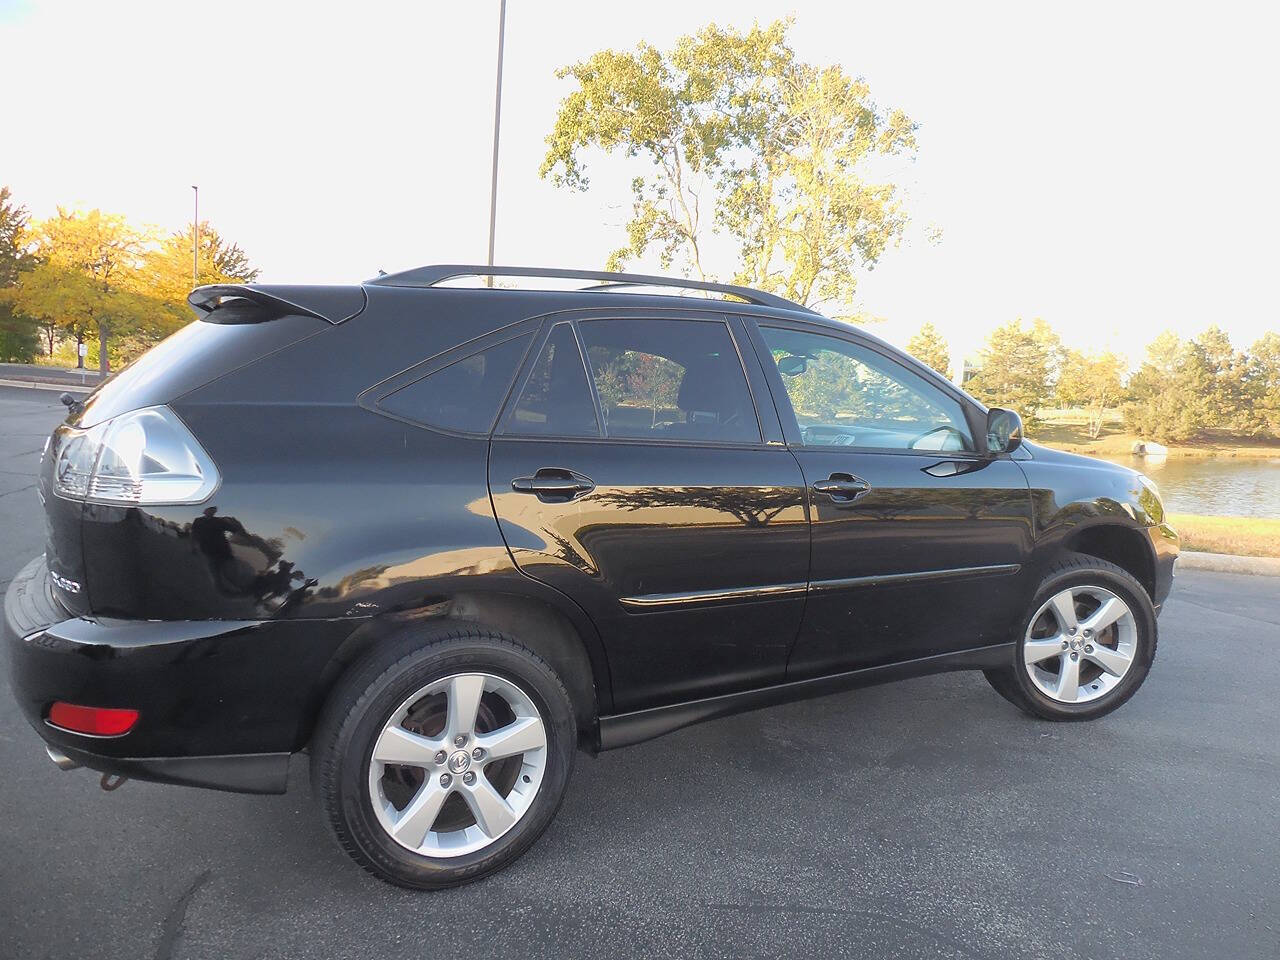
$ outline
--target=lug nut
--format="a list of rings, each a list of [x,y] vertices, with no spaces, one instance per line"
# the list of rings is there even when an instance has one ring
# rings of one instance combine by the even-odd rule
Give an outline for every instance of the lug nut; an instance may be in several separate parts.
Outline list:
[[[1062,640],[1062,649],[1067,649],[1069,645],[1068,641],[1064,640],[1063,642]]]
[[[434,759],[436,764],[442,764],[446,761],[447,757],[445,751],[441,750],[436,753]]]
[[[473,750],[472,755],[473,759],[477,761],[481,760],[484,755],[484,750],[478,747]]]
[[[454,739],[455,746],[460,747],[464,746],[467,741],[467,738],[465,734],[458,734]]]
[[[476,778],[474,771],[469,771],[463,775],[463,782],[468,785],[474,784]]]
[[[1090,643],[1085,646],[1085,653],[1092,653],[1094,648]]]
[[[452,783],[452,778],[450,774],[446,773],[440,776],[439,781],[441,787],[447,787]]]
[[[1070,660],[1074,661],[1078,660],[1079,654],[1075,652],[1072,652],[1070,656]]]

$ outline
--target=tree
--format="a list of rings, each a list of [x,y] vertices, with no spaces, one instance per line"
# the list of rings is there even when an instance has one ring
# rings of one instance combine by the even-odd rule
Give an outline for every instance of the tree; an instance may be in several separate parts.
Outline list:
[[[890,243],[899,238],[907,220],[895,184],[872,177],[875,160],[915,150],[915,125],[900,110],[880,111],[865,82],[848,77],[839,67],[820,67],[800,62],[786,40],[786,20],[745,32],[710,25],[665,52],[642,42],[634,53],[605,50],[557,72],[576,81],[578,87],[561,103],[540,172],[558,185],[585,190],[589,185],[584,156],[592,148],[647,162],[649,169],[632,180],[633,207],[625,244],[608,259],[613,270],[654,248],[664,269],[677,260],[706,280],[711,274],[703,249],[708,229],[723,229],[737,245],[739,264],[732,279],[809,305],[833,303],[837,312],[850,313],[859,270],[872,268]]]
[[[1035,415],[1051,398],[1062,358],[1062,348],[1058,337],[1042,319],[1037,318],[1030,328],[1024,328],[1021,318],[993,330],[979,356],[979,370],[965,385],[966,389],[990,406],[1012,409],[1020,413],[1029,431],[1037,425]]]
[[[1246,390],[1252,402],[1254,412],[1253,423],[1254,429],[1269,429],[1274,432],[1280,432],[1280,333],[1269,331],[1250,347],[1248,366],[1246,373]]]
[[[113,332],[117,335],[154,318],[156,303],[143,293],[141,267],[148,236],[128,225],[123,217],[94,210],[87,213],[70,212],[60,208],[56,216],[33,227],[31,234],[38,266],[20,276],[15,292],[15,306],[27,315],[65,328],[81,344],[91,331],[98,335],[100,372],[104,375],[109,371],[108,341]]]
[[[36,354],[38,342],[36,321],[14,309],[13,292],[21,273],[34,265],[33,259],[26,250],[22,241],[28,220],[27,210],[13,201],[10,189],[6,186],[0,186],[0,361],[29,362]]]
[[[951,347],[932,323],[926,322],[914,336],[909,340],[906,348],[908,353],[945,377],[950,378],[951,360]]]
[[[1095,439],[1100,435],[1107,411],[1118,406],[1123,394],[1123,383],[1126,367],[1125,359],[1113,352],[1085,353],[1072,350],[1067,352],[1057,384],[1057,400],[1064,406],[1083,407],[1088,415],[1087,430],[1090,438]]]
[[[1213,325],[1191,342],[1190,349],[1194,355],[1193,362],[1207,376],[1206,413],[1205,426],[1249,433],[1255,426],[1253,408],[1247,387],[1248,357],[1233,347],[1227,333]]]
[[[159,246],[148,252],[144,259],[143,270],[149,290],[162,304],[159,333],[167,334],[190,321],[191,317],[186,298],[192,289],[192,228],[167,236]],[[239,245],[225,241],[207,222],[201,222],[199,233],[200,244],[196,285],[254,282],[260,272],[251,262]]]
[[[1171,332],[1167,331],[1158,336],[1147,348],[1146,360],[1130,381],[1129,390],[1134,400],[1124,410],[1125,421],[1130,430],[1142,436],[1164,441],[1183,441],[1191,438],[1203,429],[1209,419],[1208,409],[1211,375],[1203,363],[1202,356]]]

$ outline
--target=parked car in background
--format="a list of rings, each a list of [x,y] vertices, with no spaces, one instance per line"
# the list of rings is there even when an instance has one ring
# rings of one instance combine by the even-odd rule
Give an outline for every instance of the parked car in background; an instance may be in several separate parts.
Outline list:
[[[379,877],[410,887],[442,887],[473,880],[509,863],[533,845],[560,805],[576,752],[613,749],[737,711],[940,670],[979,669],[1006,700],[1045,720],[1090,720],[1121,706],[1144,681],[1157,648],[1156,616],[1170,588],[1178,546],[1153,484],[1135,471],[1024,442],[1016,413],[988,409],[918,362],[874,337],[766,293],[715,284],[578,271],[433,265],[343,288],[264,285],[201,287],[190,298],[200,317],[71,409],[46,446],[38,484],[48,528],[47,551],[16,578],[5,597],[5,630],[15,696],[56,762],[124,776],[237,791],[284,792],[291,754],[309,750],[313,790],[344,850]],[[457,288],[449,280],[485,274],[595,282],[586,290]]]

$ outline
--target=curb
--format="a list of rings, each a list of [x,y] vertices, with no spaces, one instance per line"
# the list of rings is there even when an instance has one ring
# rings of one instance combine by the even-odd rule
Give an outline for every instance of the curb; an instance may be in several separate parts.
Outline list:
[[[56,390],[60,392],[87,393],[95,388],[97,384],[88,384],[60,383],[49,381],[14,380],[0,378],[0,386],[47,390]]]
[[[1179,569],[1192,569],[1266,576],[1280,576],[1280,558],[1239,556],[1195,551],[1183,551],[1178,558],[1177,565]]]

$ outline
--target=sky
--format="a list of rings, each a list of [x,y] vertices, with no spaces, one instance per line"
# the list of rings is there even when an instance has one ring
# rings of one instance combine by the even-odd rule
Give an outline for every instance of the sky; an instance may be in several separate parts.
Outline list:
[[[558,3],[508,3],[496,245],[497,263],[598,269],[622,240],[636,160],[591,157],[592,190],[576,194],[538,178],[538,169],[558,104],[572,87],[554,71],[603,48],[633,48],[641,39],[662,47],[710,21],[741,27],[793,15],[792,42],[800,57],[863,77],[882,108],[901,107],[919,124],[917,157],[895,169],[912,222],[905,235],[859,283],[859,300],[879,335],[901,344],[927,320],[967,354],[999,323],[1043,316],[1071,347],[1118,350],[1137,363],[1147,342],[1166,327],[1187,338],[1216,322],[1242,347],[1280,326],[1275,286],[1280,220],[1280,138],[1276,126],[1280,65],[1273,48],[1280,16],[1264,4],[951,4],[720,2]],[[200,186],[200,216],[244,248],[268,282],[347,282],[431,262],[484,262],[486,254],[498,0],[463,3],[325,3],[0,0],[0,36],[7,86],[0,138],[0,178],[38,219],[62,206],[111,210],[167,231],[191,220],[192,183]],[[713,245],[712,272],[732,273],[732,250]]]

